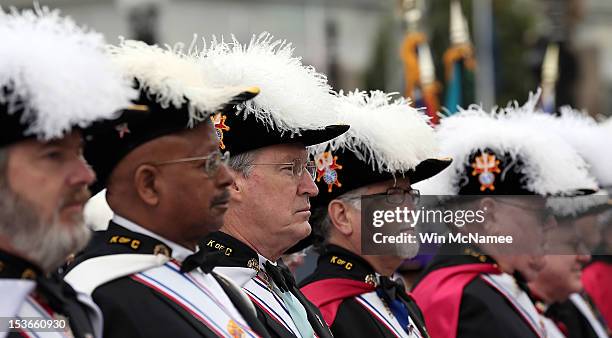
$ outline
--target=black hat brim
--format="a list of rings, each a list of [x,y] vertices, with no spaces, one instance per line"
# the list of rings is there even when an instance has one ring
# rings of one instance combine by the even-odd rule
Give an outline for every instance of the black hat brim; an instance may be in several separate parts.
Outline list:
[[[415,169],[410,171],[408,175],[411,184],[413,184],[432,177],[436,175],[444,170],[449,167],[452,162],[452,158],[431,158],[423,161],[418,164]]]
[[[350,126],[348,125],[329,125],[322,129],[310,130],[304,130],[298,135],[287,138],[292,143],[300,143],[306,146],[312,146],[320,144],[331,140],[343,134],[349,130]]]
[[[344,183],[343,189],[337,189],[335,193],[327,196],[323,196],[319,197],[322,200],[316,200],[318,197],[314,197],[311,203],[317,207],[322,207],[326,209],[327,204],[334,198],[351,190],[364,186],[388,180],[392,177],[389,173],[383,174],[373,172],[366,177],[356,176],[354,182],[346,181]],[[431,158],[421,161],[413,170],[409,171],[407,175],[411,184],[427,179],[434,176],[444,170],[452,163],[452,159],[448,158]],[[313,244],[313,233],[307,237],[303,239],[287,250],[283,254],[292,254],[305,249]],[[358,170],[365,172],[371,171],[371,169],[366,163],[362,163]]]
[[[155,101],[155,97],[142,90],[139,99],[135,101],[134,105],[123,110],[117,119],[102,121],[94,124],[85,130],[85,157],[96,173],[97,179],[90,187],[93,195],[106,187],[108,179],[116,166],[125,156],[138,147],[156,138],[185,130],[189,128],[190,115],[188,103],[183,104],[180,108],[171,107],[163,107]],[[236,88],[236,94],[226,103],[217,109],[222,112],[234,110],[234,106],[250,99],[259,94],[259,90],[256,86],[246,88]],[[118,134],[117,129],[122,125],[128,127],[129,131],[123,135]],[[205,122],[210,120],[205,118]]]

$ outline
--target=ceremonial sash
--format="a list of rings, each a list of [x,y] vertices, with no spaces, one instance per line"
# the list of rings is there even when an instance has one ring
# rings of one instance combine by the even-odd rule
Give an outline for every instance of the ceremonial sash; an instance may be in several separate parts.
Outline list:
[[[174,261],[169,261],[163,265],[132,275],[132,279],[153,289],[181,307],[221,337],[241,337],[243,333],[245,337],[258,337],[243,320],[236,311],[225,306],[215,294],[223,294],[221,287],[215,290],[209,285],[217,283],[211,275],[204,275],[200,273],[181,273],[179,265]]]
[[[22,306],[15,318],[16,320],[25,319],[33,319],[40,320],[40,322],[48,320],[53,326],[55,324],[60,325],[56,320],[60,319],[55,317],[33,298],[28,296]],[[65,338],[72,337],[70,330],[68,319],[65,319],[64,323],[66,328],[62,329],[63,328],[52,330],[34,329],[30,330],[18,329],[19,334],[25,337],[40,338]]]
[[[527,294],[522,290],[516,286],[519,292],[515,294],[511,287],[516,285],[512,276],[505,274],[499,275],[482,275],[481,277],[485,282],[496,290],[507,299],[514,308],[521,316],[537,336],[542,337],[548,336],[540,315]]]
[[[291,332],[297,337],[301,336],[291,317],[289,312],[286,308],[282,299],[271,290],[270,290],[265,281],[258,276],[251,278],[243,287],[243,289],[255,304],[264,311],[271,317],[280,324],[284,326],[287,330]]]
[[[382,301],[375,291],[364,294],[355,297],[355,300],[367,310],[374,318],[380,322],[396,337],[416,337],[420,338],[421,336],[412,319],[409,317],[410,324],[413,328],[408,335],[406,332],[392,314],[389,314]]]
[[[580,294],[575,293],[570,296],[570,300],[574,305],[582,314],[586,318],[594,332],[596,333],[599,338],[607,338],[608,335],[602,324],[598,321],[590,307],[582,297]]]
[[[486,273],[499,273],[499,269],[492,264],[480,263],[475,264],[464,264],[437,269],[426,275],[417,285],[411,293],[424,315],[427,329],[431,337],[456,337],[457,332],[461,298],[462,298],[464,288],[472,281],[481,274]]]
[[[345,299],[360,295],[365,293],[375,291],[375,286],[364,282],[343,278],[333,278],[316,281],[306,285],[300,289],[305,296],[316,306],[320,309],[324,319],[330,327],[335,320],[339,306]]]

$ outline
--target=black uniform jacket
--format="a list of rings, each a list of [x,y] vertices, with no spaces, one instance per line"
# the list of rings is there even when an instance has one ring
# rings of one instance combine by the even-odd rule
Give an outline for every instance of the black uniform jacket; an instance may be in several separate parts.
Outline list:
[[[372,284],[372,289],[361,291],[357,287],[355,292],[348,292],[349,297],[343,298],[339,306],[330,327],[335,337],[398,337],[387,324],[375,316],[354,298],[360,293],[372,292],[376,288],[377,280],[375,270],[361,257],[345,249],[335,245],[328,245],[319,257],[315,271],[301,282],[301,288],[311,286],[316,287],[315,282],[324,281],[332,282],[328,287],[334,287],[333,281],[342,280],[348,280]],[[426,338],[427,335],[422,314],[415,302],[402,287],[402,297],[396,297],[406,306],[411,320],[414,324],[411,330],[417,330],[418,335]],[[347,291],[348,286],[341,286],[340,293]],[[382,312],[388,309],[382,308],[376,310]],[[311,290],[315,296],[318,290]]]
[[[224,254],[217,262],[218,266],[225,269],[218,269],[223,272],[232,270],[243,271],[250,269],[251,276],[247,274],[247,281],[241,282],[234,280],[238,285],[244,283],[243,287],[254,301],[257,311],[257,316],[272,337],[293,337],[297,336],[287,328],[278,317],[272,314],[282,312],[275,310],[279,304],[261,304],[263,294],[273,292],[266,288],[249,288],[256,283],[263,284],[258,277],[262,276],[270,282],[278,285],[282,283],[286,284],[287,288],[306,310],[308,320],[316,336],[323,338],[331,338],[332,336],[318,308],[308,301],[298,288],[288,268],[279,260],[277,265],[281,271],[275,276],[268,273],[260,263],[260,255],[254,250],[234,237],[222,232],[216,232],[209,235],[200,245],[201,249],[211,252],[220,251]],[[277,280],[278,277],[283,281]]]
[[[468,338],[485,337],[513,338],[518,337],[526,338],[539,336],[507,298],[481,278],[476,277],[464,287],[461,299],[456,337]],[[427,267],[414,285],[413,290],[421,283],[427,283],[427,276],[434,271],[446,267],[452,267],[464,264],[496,264],[492,258],[483,254],[475,247],[465,246],[448,245],[443,246]],[[527,286],[520,274],[515,274],[515,278],[518,285],[523,291],[529,293]],[[434,316],[437,314],[425,312],[425,316]]]
[[[125,276],[106,283],[96,288],[92,293],[92,297],[104,314],[104,337],[130,338],[177,337],[218,337],[219,335],[210,328],[210,324],[205,324],[177,303],[155,289],[136,281],[129,276]],[[111,221],[107,230],[96,232],[87,248],[77,257],[71,268],[91,258],[108,255],[123,254],[157,254],[162,253],[170,257],[172,253],[171,248],[155,238],[131,231]],[[239,296],[219,277],[215,277],[234,305],[253,330],[257,331],[258,323],[252,323],[244,304]],[[264,332],[259,335],[266,337]]]

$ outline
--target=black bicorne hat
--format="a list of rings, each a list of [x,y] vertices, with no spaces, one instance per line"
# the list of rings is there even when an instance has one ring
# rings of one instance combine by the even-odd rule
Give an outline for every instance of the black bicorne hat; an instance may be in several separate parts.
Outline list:
[[[105,188],[109,177],[116,166],[126,155],[139,146],[156,138],[184,130],[203,122],[210,123],[209,118],[204,116],[203,120],[194,121],[187,101],[179,109],[172,106],[164,108],[152,98],[150,94],[141,91],[141,97],[126,109],[122,110],[119,118],[112,120],[96,123],[84,131],[86,143],[85,152],[85,158],[92,167],[96,174],[97,180],[91,187],[92,193],[96,193]],[[216,111],[220,114],[228,114],[238,104],[255,97],[259,92],[257,88],[248,88],[239,93]]]

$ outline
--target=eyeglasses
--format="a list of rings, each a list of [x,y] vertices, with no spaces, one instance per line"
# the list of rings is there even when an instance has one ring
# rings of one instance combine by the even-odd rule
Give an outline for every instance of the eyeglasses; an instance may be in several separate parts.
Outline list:
[[[197,161],[206,161],[203,168],[203,171],[206,175],[211,177],[214,176],[222,165],[228,165],[231,153],[227,152],[222,153],[218,150],[206,156],[185,158],[173,160],[158,162],[152,164],[157,165],[164,165],[182,163],[192,162]]]
[[[402,204],[406,202],[411,202],[415,205],[419,204],[420,198],[420,191],[416,189],[406,189],[398,187],[392,187],[388,189],[387,188],[386,192],[368,195],[363,195],[367,197],[374,196],[385,196],[387,203],[392,204]],[[344,198],[347,200],[361,199],[364,196],[355,196],[353,197]]]
[[[498,202],[519,208],[525,210],[532,211],[536,213],[539,219],[540,224],[544,226],[551,220],[555,218],[554,213],[549,208],[545,207],[540,208],[532,207],[518,203],[511,202],[507,200],[497,199]]]
[[[254,163],[249,165],[255,166],[259,165],[260,166],[272,165],[279,166],[286,166],[291,168],[292,175],[294,179],[299,179],[305,170],[313,180],[316,178],[316,169],[317,171],[316,165],[314,161],[308,161],[304,162],[304,160],[296,159],[291,162],[283,163]]]

